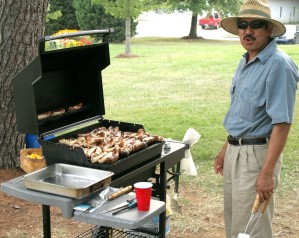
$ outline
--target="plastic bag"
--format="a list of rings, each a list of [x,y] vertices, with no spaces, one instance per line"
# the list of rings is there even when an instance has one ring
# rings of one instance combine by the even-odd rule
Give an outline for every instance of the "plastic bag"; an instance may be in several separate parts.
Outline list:
[[[166,238],[170,231],[170,218],[173,214],[171,207],[171,200],[168,194],[166,194],[166,213],[165,230],[165,236]],[[143,228],[152,232],[158,232],[159,230],[159,220],[160,220],[159,216],[160,215],[156,216],[149,221],[145,223],[142,227]]]
[[[191,154],[190,150],[192,145],[193,145],[196,143],[197,143],[201,136],[195,129],[191,128],[189,128],[185,134],[184,138],[183,139],[183,143],[190,145],[188,146],[190,147],[186,150],[185,151],[185,157],[181,160],[180,165],[181,172],[187,175],[194,176],[196,176],[198,173]]]

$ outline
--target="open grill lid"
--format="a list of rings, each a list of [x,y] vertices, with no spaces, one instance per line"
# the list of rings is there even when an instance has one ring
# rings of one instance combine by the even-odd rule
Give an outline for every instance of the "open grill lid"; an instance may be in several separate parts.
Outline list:
[[[113,30],[110,29],[106,30],[84,31],[79,33],[43,38],[40,42],[40,46],[39,55],[13,78],[12,82],[14,99],[15,101],[18,131],[22,133],[28,133],[38,135],[42,135],[63,128],[67,128],[82,122],[99,119],[105,114],[104,99],[103,92],[101,71],[110,64],[109,47],[106,38]],[[50,51],[45,51],[45,41],[88,34],[102,34],[103,38],[102,43],[96,44]],[[38,115],[46,112],[53,111],[65,108],[65,113],[58,116],[53,116],[43,119],[38,120]],[[69,111],[68,108],[82,102],[83,106],[79,109],[74,111]]]

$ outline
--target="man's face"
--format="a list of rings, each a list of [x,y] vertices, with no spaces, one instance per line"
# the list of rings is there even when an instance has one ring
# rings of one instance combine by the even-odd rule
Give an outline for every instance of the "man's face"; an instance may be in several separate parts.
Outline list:
[[[242,45],[248,52],[251,57],[251,58],[256,56],[257,54],[261,52],[268,43],[272,32],[272,28],[271,25],[266,26],[265,24],[266,22],[259,19],[247,18],[243,18],[238,21],[239,33],[239,35],[240,41]]]

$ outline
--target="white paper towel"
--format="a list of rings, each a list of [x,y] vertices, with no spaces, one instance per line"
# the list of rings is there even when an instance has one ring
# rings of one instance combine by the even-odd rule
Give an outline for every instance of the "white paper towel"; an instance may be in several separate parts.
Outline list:
[[[185,157],[182,159],[180,164],[181,172],[187,175],[194,176],[196,176],[198,173],[190,151],[191,147],[196,143],[197,143],[201,136],[195,129],[191,128],[189,128],[185,134],[185,135],[182,142],[189,145],[189,147],[186,151],[185,149]]]

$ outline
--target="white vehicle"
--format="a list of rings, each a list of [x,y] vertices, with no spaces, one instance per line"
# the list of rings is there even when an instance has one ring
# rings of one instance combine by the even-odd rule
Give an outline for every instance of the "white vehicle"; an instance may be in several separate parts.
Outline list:
[[[275,40],[278,44],[295,44],[296,42],[296,36],[299,37],[298,34],[297,32],[296,34],[296,30],[295,26],[291,25],[286,25],[286,33],[283,35],[279,37],[276,37]],[[298,38],[297,41],[299,40]]]

